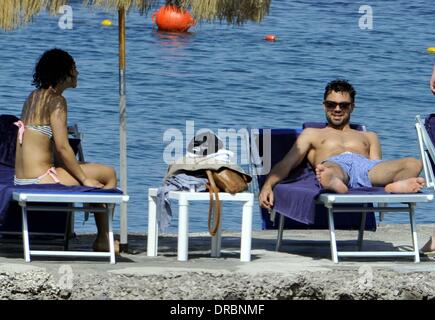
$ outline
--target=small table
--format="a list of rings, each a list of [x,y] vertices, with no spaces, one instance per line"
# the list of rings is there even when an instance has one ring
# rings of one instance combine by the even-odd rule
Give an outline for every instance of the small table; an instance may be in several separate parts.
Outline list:
[[[189,201],[210,201],[210,197],[208,192],[171,191],[168,194],[169,199],[178,200],[179,208],[178,243],[178,261],[188,261],[188,223],[189,217],[188,213]],[[241,233],[241,241],[240,260],[243,262],[249,262],[251,258],[252,217],[252,212],[254,196],[253,193],[245,192],[233,194],[227,193],[219,193],[219,197],[221,201],[236,201],[243,202],[243,207]],[[157,200],[157,188],[150,188],[148,197],[149,205],[148,225],[147,256],[157,256],[158,246]],[[221,249],[221,223],[219,223],[220,227],[215,236],[212,237],[211,257],[219,257]]]
[[[27,191],[21,191],[17,192],[13,192],[13,199],[18,202],[22,209],[22,226],[25,262],[31,262],[31,255],[38,256],[58,256],[101,257],[110,257],[110,263],[115,264],[114,236],[113,236],[112,221],[115,205],[120,204],[129,200],[129,196],[120,194],[99,193],[95,192],[79,193],[46,193]],[[71,251],[53,251],[31,250],[30,246],[27,216],[29,211],[38,211],[57,212],[61,211],[65,212],[85,211],[106,213],[109,217],[108,221],[109,241],[109,252],[93,252]],[[76,206],[81,203],[106,204],[106,208],[87,206]],[[51,203],[59,204],[59,206],[47,206],[43,203]]]

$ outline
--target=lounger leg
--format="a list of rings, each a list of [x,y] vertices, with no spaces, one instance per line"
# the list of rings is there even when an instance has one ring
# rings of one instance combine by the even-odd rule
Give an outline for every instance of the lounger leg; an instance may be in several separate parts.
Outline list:
[[[328,209],[328,220],[330,233],[331,257],[334,263],[338,263],[338,259],[337,246],[336,242],[335,229],[333,217],[333,209],[334,208],[330,207]]]
[[[115,264],[115,252],[114,243],[113,226],[113,222],[114,206],[115,208],[114,204],[110,204],[108,205],[107,206],[108,224],[109,242],[110,258],[110,262],[111,264]]]
[[[179,203],[179,215],[178,238],[178,261],[187,261],[188,259],[188,204],[188,200],[184,196],[180,196]]]
[[[243,262],[247,262],[251,261],[251,251],[252,229],[252,221],[253,199],[253,194],[252,198],[243,205],[242,225],[241,236],[241,253],[240,260]]]
[[[285,216],[281,214],[280,213],[279,222],[278,233],[277,237],[277,241],[275,250],[278,251],[279,251],[282,243],[283,231],[285,220]]]
[[[418,247],[417,232],[415,218],[415,203],[411,203],[409,204],[411,228],[413,245],[415,257],[415,263],[419,263],[420,261],[419,249]]]
[[[362,250],[364,231],[365,229],[367,212],[362,212],[361,216],[361,220],[360,227],[358,235],[358,250],[360,251]],[[368,204],[364,204],[364,208],[366,208]]]
[[[215,236],[212,236],[211,241],[211,257],[220,257],[221,253],[221,249],[222,229],[222,214],[219,218],[219,226],[216,232]]]
[[[379,212],[379,220],[381,223],[384,219],[384,214],[385,216],[384,212]],[[379,202],[378,207],[386,207],[389,205],[386,203],[380,203]]]
[[[23,239],[24,253],[24,257],[26,262],[30,262],[31,261],[30,254],[29,232],[28,227],[27,212],[27,208],[25,204],[21,204],[22,208],[22,225]]]
[[[72,221],[73,212],[72,211],[68,211],[67,214],[67,220],[64,237],[64,250],[67,251],[68,251],[69,243],[69,238],[71,233],[72,227],[71,225]],[[69,203],[69,207],[72,207],[71,203],[70,205]]]
[[[147,247],[147,256],[157,256],[158,250],[158,231],[157,216],[156,197],[148,196],[148,224]]]

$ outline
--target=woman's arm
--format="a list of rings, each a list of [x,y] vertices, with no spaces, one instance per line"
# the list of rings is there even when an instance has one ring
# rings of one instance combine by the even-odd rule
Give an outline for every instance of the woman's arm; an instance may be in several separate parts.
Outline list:
[[[80,166],[69,143],[67,127],[67,107],[65,99],[63,97],[59,97],[54,109],[51,113],[50,120],[56,150],[66,170],[79,182],[84,186],[95,187],[103,187],[103,185],[94,179],[88,178]]]

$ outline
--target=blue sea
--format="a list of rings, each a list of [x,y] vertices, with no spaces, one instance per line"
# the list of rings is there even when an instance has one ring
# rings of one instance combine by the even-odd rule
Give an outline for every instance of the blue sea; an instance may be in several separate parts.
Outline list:
[[[194,121],[195,131],[205,127],[213,130],[269,127],[282,128],[299,128],[304,121],[323,121],[322,99],[325,83],[337,78],[346,78],[356,87],[357,95],[353,121],[366,124],[369,129],[377,132],[381,140],[385,159],[419,155],[414,124],[416,114],[427,114],[435,111],[435,98],[429,90],[429,80],[435,56],[426,52],[427,47],[435,47],[435,6],[428,0],[362,1],[312,0],[273,1],[269,14],[260,24],[250,23],[240,26],[203,22],[184,34],[159,33],[153,27],[150,14],[143,16],[133,10],[127,15],[127,123],[128,145],[128,224],[130,232],[147,232],[147,189],[161,185],[167,166],[162,157],[167,143],[162,138],[169,128],[186,134],[186,121]],[[78,88],[64,92],[69,104],[69,123],[77,123],[84,134],[85,160],[110,164],[119,170],[118,61],[117,13],[83,7],[78,1],[73,1],[73,30],[64,30],[58,27],[59,17],[41,13],[26,26],[14,31],[0,33],[0,113],[19,115],[24,101],[30,91],[34,64],[42,52],[53,47],[63,48],[73,55],[80,73]],[[190,231],[206,231],[208,205],[204,203],[191,205]],[[240,230],[241,207],[225,205],[223,211],[223,229]],[[419,205],[417,217],[418,223],[435,223],[434,205]],[[406,215],[387,215],[386,222],[408,222]],[[94,230],[94,223],[83,224],[77,219],[77,232]],[[254,229],[261,229],[259,210],[254,208]],[[279,39],[271,43],[263,39],[266,34],[275,34]],[[103,27],[100,22],[111,18],[113,27]],[[119,226],[119,214],[116,214],[115,228]],[[175,233],[176,221],[168,230]]]

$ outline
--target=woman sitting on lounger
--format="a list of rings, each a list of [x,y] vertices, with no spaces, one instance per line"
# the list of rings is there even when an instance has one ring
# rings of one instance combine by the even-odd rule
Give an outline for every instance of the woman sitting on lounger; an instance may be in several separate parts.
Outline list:
[[[53,49],[44,53],[36,64],[33,82],[37,89],[33,91],[25,101],[21,115],[21,120],[16,123],[19,129],[16,153],[15,174],[14,181],[15,185],[42,184],[51,184],[58,183],[70,186],[80,185],[108,189],[115,188],[117,184],[116,173],[113,168],[99,164],[81,164],[76,160],[75,155],[69,143],[67,125],[67,103],[62,94],[67,88],[76,88],[78,72],[73,58],[65,51],[58,49]],[[96,213],[95,217],[98,233],[93,247],[95,251],[108,251],[107,215]],[[55,168],[53,163],[54,153],[62,165]]]

